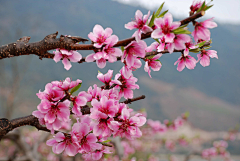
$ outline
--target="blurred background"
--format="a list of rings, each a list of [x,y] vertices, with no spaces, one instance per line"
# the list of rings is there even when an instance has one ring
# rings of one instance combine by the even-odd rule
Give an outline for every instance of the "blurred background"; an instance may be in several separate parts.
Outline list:
[[[152,80],[143,69],[143,66],[133,74],[138,78],[139,90],[135,90],[135,96],[146,95],[146,100],[135,102],[129,106],[137,110],[145,108],[149,118],[156,120],[174,119],[182,113],[186,111],[190,111],[190,116],[189,120],[194,127],[208,131],[226,131],[240,122],[240,75],[239,73],[240,65],[239,61],[240,57],[240,38],[239,1],[233,0],[226,5],[220,1],[212,1],[215,6],[206,13],[206,17],[199,19],[201,21],[207,18],[215,17],[218,27],[211,30],[211,37],[213,41],[211,49],[218,52],[219,59],[211,59],[210,67],[203,67],[198,63],[194,70],[185,69],[179,73],[173,65],[180,55],[179,53],[167,54],[160,58],[163,66],[159,72],[152,72]],[[145,15],[150,8],[151,13],[158,8],[163,1],[124,0],[110,1],[112,0],[83,0],[79,1],[49,0],[36,1],[24,0],[19,1],[15,0],[8,1],[0,0],[0,44],[2,45],[14,42],[23,36],[31,36],[30,42],[40,41],[47,35],[58,31],[60,35],[67,35],[80,36],[86,38],[89,32],[91,32],[95,24],[99,24],[104,28],[111,27],[120,40],[130,37],[134,32],[124,28],[124,25],[134,19],[135,13],[137,9],[141,10]],[[89,86],[95,84],[102,85],[96,78],[98,70],[105,74],[109,69],[113,69],[116,75],[122,66],[121,62],[112,64],[108,63],[104,69],[99,69],[95,63],[84,63],[80,64],[72,63],[73,67],[68,71],[64,70],[62,62],[56,63],[51,59],[45,59],[41,60],[35,56],[22,56],[9,59],[0,60],[0,117],[14,118],[31,114],[40,102],[36,95],[39,90],[43,91],[46,84],[55,80],[63,80],[67,77],[71,77],[74,80],[79,79],[83,80],[81,90],[87,90]],[[180,3],[175,0],[166,0],[164,9],[172,13],[175,20],[179,20],[188,17],[189,8],[193,1],[184,0]],[[90,51],[79,51],[84,56],[93,53]],[[147,40],[148,46],[153,41]],[[191,55],[197,58],[195,53],[191,53]],[[239,146],[236,151],[240,151]]]

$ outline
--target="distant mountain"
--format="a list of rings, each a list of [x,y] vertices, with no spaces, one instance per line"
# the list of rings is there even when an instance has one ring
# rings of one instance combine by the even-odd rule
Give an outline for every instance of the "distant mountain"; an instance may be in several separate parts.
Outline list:
[[[47,35],[57,31],[61,34],[77,35],[87,38],[88,33],[91,32],[95,24],[100,24],[105,28],[110,26],[113,30],[114,34],[118,35],[121,40],[132,35],[133,31],[124,29],[124,25],[133,19],[137,9],[140,9],[145,15],[148,10],[125,5],[108,0],[86,0],[78,1],[50,0],[34,1],[24,0],[20,1],[14,0],[9,1],[1,1],[0,10],[0,43],[4,44],[16,41],[20,36],[31,36],[31,42],[42,40]],[[240,25],[219,24],[219,27],[211,30],[213,42],[213,49],[218,51],[219,60],[211,59],[211,63],[210,67],[202,67],[199,63],[194,70],[185,69],[181,72],[178,72],[173,64],[179,58],[179,53],[168,54],[163,56],[161,59],[163,66],[159,72],[152,72],[153,81],[165,82],[171,86],[178,87],[171,92],[173,96],[168,98],[183,102],[179,98],[185,95],[180,93],[186,89],[189,97],[195,91],[202,93],[206,97],[205,102],[210,97],[216,97],[221,102],[228,102],[221,105],[210,102],[201,109],[202,115],[208,114],[209,106],[212,104],[215,110],[219,108],[222,114],[218,116],[218,121],[221,115],[228,116],[227,111],[240,105],[240,77],[239,73],[240,65],[239,61],[240,41]],[[115,75],[122,65],[120,62],[113,65],[108,63],[104,69],[98,69],[95,63],[86,64],[74,64],[70,71],[65,71],[61,62],[56,64],[53,60],[44,59],[40,60],[35,56],[22,57],[13,58],[18,64],[18,69],[22,77],[20,89],[15,100],[15,106],[21,106],[22,114],[28,113],[29,106],[31,111],[36,108],[39,101],[35,94],[40,90],[44,90],[45,84],[54,80],[63,80],[68,76],[74,79],[78,78],[83,80],[82,90],[86,90],[90,84],[96,83],[101,84],[96,78],[97,72],[99,70],[104,73],[110,68],[115,70]],[[147,74],[142,68],[135,72],[136,78],[138,76],[141,89],[136,91],[136,95],[145,94],[147,98],[144,103],[146,107],[150,103],[152,108],[148,107],[149,117],[162,119],[172,117],[179,114],[175,111],[182,112],[181,109],[174,110],[172,104],[169,108],[167,103],[163,101],[158,101],[154,104],[148,100],[152,100],[152,96],[164,96],[155,91],[146,81]],[[0,85],[1,91],[7,90],[11,83],[11,73],[12,59],[1,60],[0,72],[2,76],[5,71],[6,78],[4,82],[0,80]],[[207,120],[195,125],[197,126],[210,129],[220,125],[214,119],[212,124],[208,126]],[[79,51],[84,57],[92,51]],[[239,122],[234,116],[230,123]],[[202,102],[197,100],[197,106],[200,108]],[[15,110],[15,115],[19,115],[19,110]],[[130,106],[137,108],[137,103]],[[195,101],[188,105],[194,106]],[[222,106],[232,106],[229,109]],[[149,45],[151,40],[146,40]],[[3,96],[6,92],[0,92]],[[196,59],[196,54],[192,54]],[[165,108],[173,109],[169,111]],[[224,128],[229,125],[219,127]],[[239,107],[236,111],[240,111]],[[193,109],[192,113],[196,112]],[[183,99],[190,101],[190,99]]]

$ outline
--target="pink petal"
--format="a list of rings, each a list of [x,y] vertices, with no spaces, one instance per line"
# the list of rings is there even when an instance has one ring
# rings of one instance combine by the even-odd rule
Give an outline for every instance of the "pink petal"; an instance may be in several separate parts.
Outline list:
[[[62,132],[58,132],[55,137],[56,141],[59,142],[63,141],[65,138],[64,134]]]
[[[200,64],[204,67],[211,65],[210,64],[210,57],[204,54],[201,59],[200,62]]]
[[[91,62],[95,61],[94,55],[96,54],[94,53],[89,55],[88,55],[85,60],[87,61],[85,62]]]
[[[70,62],[67,58],[64,58],[62,61],[63,65],[64,63],[64,68],[67,70],[69,70],[72,66]]]
[[[93,33],[97,36],[101,35],[100,36],[102,35],[104,31],[103,27],[97,24],[98,25],[95,25],[93,29]]]
[[[111,28],[106,28],[104,32],[104,36],[106,37],[110,37],[112,35],[113,31]]]
[[[179,64],[178,65],[177,69],[180,73],[185,67],[185,61],[184,60],[180,60]]]
[[[144,33],[151,32],[152,30],[152,28],[146,25],[144,25],[142,29],[143,34]]]
[[[144,15],[143,20],[144,25],[147,21],[150,15],[150,11],[149,10],[147,15]]]
[[[155,18],[154,23],[158,28],[162,28],[160,27],[164,25],[164,22],[162,18]],[[155,30],[154,29],[154,31],[155,31]]]
[[[61,122],[57,117],[55,121],[52,125],[54,130],[58,130],[62,127],[62,123]]]
[[[127,108],[123,108],[125,109],[122,109],[121,116],[124,120],[127,120],[130,116],[130,114]]]
[[[82,59],[82,55],[76,51],[72,51],[73,54],[70,56],[69,57],[70,61],[73,62],[77,62],[81,60]]]
[[[211,19],[208,19],[202,22],[202,25],[207,28],[213,28],[217,27],[217,24],[211,20],[214,18],[209,18]]]
[[[55,52],[54,58],[53,59],[56,63],[60,61],[62,57],[62,54],[59,52]]]
[[[163,19],[163,20],[165,24],[166,25],[170,27],[173,21],[173,17],[172,17],[171,13],[167,12],[169,13],[166,13]]]
[[[97,160],[101,159],[103,153],[101,151],[97,151],[93,153],[92,154],[92,158],[93,160]]]
[[[77,146],[76,146],[73,144],[68,144],[65,149],[66,154],[70,156],[75,156],[77,154],[78,150]]]
[[[89,39],[90,39],[94,42],[98,41],[97,40],[97,38],[96,35],[94,33],[90,32],[88,35]]]
[[[177,29],[181,24],[180,22],[174,22],[172,23],[170,29],[171,27],[171,30]]]
[[[218,59],[217,51],[213,50],[208,50],[207,53],[209,56],[209,57],[213,58],[217,58]]]
[[[65,142],[63,142],[59,143],[56,147],[56,154],[58,154],[62,153],[65,148],[66,145]]]
[[[151,34],[151,37],[156,39],[161,38],[165,35],[163,34],[161,29],[157,28],[159,29],[154,30]]]
[[[165,37],[165,42],[167,42],[172,43],[175,37],[175,34],[173,33],[168,33]]]
[[[132,22],[127,22],[129,23],[125,24],[125,28],[131,30],[136,28],[137,27],[137,23],[134,21],[130,21]]]
[[[96,61],[98,67],[100,68],[104,68],[106,65],[106,60],[103,58],[100,59]]]
[[[86,138],[89,143],[96,143],[97,141],[97,139],[95,135],[91,133],[92,134],[87,135],[87,137]]]
[[[196,62],[195,58],[194,58],[190,56],[188,56],[189,59],[186,58],[186,59],[185,63],[187,68],[190,69],[194,69],[195,65],[196,67]]]
[[[48,112],[45,116],[44,120],[49,123],[53,123],[55,120],[56,119],[56,115],[54,113],[50,112]]]
[[[143,14],[142,13],[140,10],[137,10],[135,14],[135,18],[137,22],[142,21]]]

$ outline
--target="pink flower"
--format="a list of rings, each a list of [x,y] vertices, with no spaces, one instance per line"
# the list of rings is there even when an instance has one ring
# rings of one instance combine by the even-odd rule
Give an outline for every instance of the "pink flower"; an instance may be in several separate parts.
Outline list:
[[[113,47],[118,41],[118,37],[116,35],[112,35],[112,36],[108,38],[108,43],[103,49],[96,53],[91,54],[86,57],[86,61],[88,62],[92,62],[96,60],[97,66],[100,68],[104,68],[106,65],[106,60],[107,60],[111,63],[117,61],[117,57],[123,56],[122,55],[122,51],[118,48],[113,48]]]
[[[202,53],[197,55],[198,59],[199,62],[200,60],[200,64],[204,67],[209,66],[210,64],[210,58],[216,58],[218,59],[217,51],[213,50],[207,50],[209,51],[203,50],[200,52]]]
[[[132,74],[132,71],[134,71],[139,68],[140,68],[142,64],[140,60],[140,58],[136,58],[138,59],[134,59],[134,63],[133,66],[126,66],[128,65],[123,66],[121,70],[124,77],[128,79]]]
[[[88,102],[93,100],[94,99],[100,100],[101,96],[101,88],[97,87],[97,86],[96,84],[93,85],[93,89],[91,85],[88,89],[88,93],[92,95],[92,98],[89,99]]]
[[[192,12],[193,13],[196,11],[202,6],[203,2],[200,1],[202,0],[198,1],[194,0],[191,6],[190,5],[190,9]]]
[[[199,48],[193,44],[192,41],[187,42],[185,44],[186,48],[184,50],[184,55],[188,55],[189,53],[189,49],[194,49]]]
[[[93,99],[91,103],[93,107],[92,109],[91,107],[91,112],[90,117],[93,119],[98,119],[99,117],[99,116],[102,118],[114,117],[115,115],[118,111],[118,107],[115,105],[113,100],[112,99],[108,99],[106,96],[102,96],[104,97],[101,97],[100,101],[94,100]],[[101,116],[100,115],[101,115],[103,116]]]
[[[151,73],[150,67],[151,67],[153,71],[159,71],[162,66],[161,62],[158,60],[162,55],[163,54],[158,54],[153,57],[148,59],[147,57],[145,60],[146,62],[144,68],[145,71],[148,72],[148,73],[151,79],[150,71]]]
[[[55,49],[57,50],[52,52],[55,54],[55,55],[53,59],[56,63],[60,61],[62,59],[63,59],[62,62],[64,66],[65,69],[68,70],[73,66],[71,65],[70,61],[73,62],[77,62],[81,60],[82,59],[82,55],[76,51],[72,50],[69,51],[64,49]]]
[[[94,43],[94,47],[99,48],[103,47],[102,46],[102,45],[107,44],[109,44],[111,40],[111,37],[114,35],[111,35],[113,31],[112,30],[111,28],[107,28],[104,30],[102,26],[98,25],[95,25],[93,29],[93,32],[90,32],[88,35],[88,36]]]
[[[121,83],[122,84],[118,84],[113,88],[118,89],[120,89],[119,94],[119,98],[123,97],[123,95],[125,99],[133,98],[133,93],[132,89],[139,89],[139,86],[136,84],[135,84],[138,80],[137,78],[133,77],[133,76],[132,74],[129,78],[125,78],[123,73],[123,69],[121,69],[120,72],[122,74],[117,74],[116,73],[115,78],[114,82],[115,81],[119,80]]]
[[[107,73],[103,75],[102,73],[98,73],[97,78],[102,82],[106,84],[109,84],[111,81],[111,79],[113,75],[113,70],[108,70],[108,72]]]
[[[132,35],[135,36],[136,41],[139,42],[141,39],[141,32],[146,33],[152,31],[152,28],[147,25],[146,24],[147,21],[150,15],[150,11],[148,11],[148,14],[143,16],[142,12],[139,10],[137,10],[135,14],[135,20],[130,22],[127,24],[125,24],[125,28],[131,30],[137,28],[135,29],[139,29]]]
[[[90,118],[97,120],[97,122],[94,127],[93,130],[93,134],[97,136],[102,135],[103,137],[112,135],[111,134],[111,130],[109,127],[110,121],[114,120],[112,119],[118,111],[118,106],[114,104],[114,100],[110,99],[109,100],[106,96],[102,96],[99,103],[97,100],[93,100],[91,103],[93,107],[91,110]]]
[[[134,116],[133,116],[130,118],[129,119],[130,115],[129,111],[127,108],[123,108],[121,112],[121,116],[117,117],[123,120],[120,121],[122,122],[115,121],[111,121],[111,123],[110,127],[114,132],[114,136],[126,137],[127,139],[132,140],[135,138],[140,137],[142,136],[142,132],[140,131],[139,127],[143,126],[146,122],[146,118],[140,114],[139,113]]]
[[[178,62],[178,66],[177,69],[180,73],[185,67],[185,66],[189,69],[194,69],[194,68],[196,65],[197,61],[194,59],[196,58],[194,58],[189,55],[184,56],[183,53],[181,57],[179,57],[179,58],[174,64],[175,66]]]
[[[154,21],[154,23],[157,27],[157,29],[152,32],[151,37],[156,39],[164,37],[165,38],[165,42],[167,42],[172,43],[175,37],[175,34],[171,31],[179,27],[182,24],[179,22],[173,22],[172,14],[168,13],[163,17],[165,18],[156,18]]]
[[[52,103],[47,100],[43,99],[39,105],[37,107],[39,111],[33,111],[33,115],[38,118],[41,119],[41,122],[46,125],[47,128],[53,132],[53,130],[59,130],[61,127],[61,121],[69,122],[70,110],[69,111],[70,101],[66,100],[64,102]]]
[[[157,120],[158,121],[154,121],[150,119],[148,119],[148,124],[154,131],[155,132],[166,132],[167,130],[167,128],[165,124],[161,124],[161,122]]]
[[[74,124],[72,129],[71,134],[73,142],[77,144],[80,148],[79,150],[82,151],[89,152],[93,150],[100,149],[101,149],[102,145],[98,143],[97,142],[96,144],[97,140],[96,136],[92,133],[90,133],[90,128],[88,124],[86,123],[81,123],[79,122]]]
[[[52,81],[51,83],[55,86],[56,86],[65,91],[67,91],[72,88],[73,88],[83,82],[82,81],[82,80],[77,79],[76,81],[72,81],[68,76],[64,81]]]
[[[126,62],[127,66],[133,66],[134,64],[134,60],[138,58],[136,57],[144,58],[146,53],[145,52],[145,48],[147,48],[147,47],[146,43],[142,40],[138,41],[140,42],[133,41],[125,47],[124,48],[124,53],[122,57],[122,63],[124,58],[126,59]]]
[[[35,94],[39,97],[38,98],[42,100],[45,99],[51,102],[56,102],[63,98],[65,94],[64,95],[64,91],[53,83],[48,83],[47,85],[46,83],[45,90],[43,92],[39,91],[39,93]]]
[[[66,137],[63,133],[59,132],[58,132],[55,137],[55,138],[48,140],[46,144],[49,146],[52,146],[52,149],[54,153],[59,154],[63,152],[65,149],[66,154],[70,156],[75,156],[77,153],[78,145],[72,142],[72,141],[71,137],[67,136]]]
[[[204,21],[199,23],[200,22],[196,22],[195,26],[195,30],[192,32],[192,36],[193,36],[195,41],[197,42],[199,38],[200,39],[208,41],[210,40],[210,33],[209,29],[206,28],[213,28],[217,27],[217,24],[211,20],[213,20],[213,18],[209,18],[211,19],[208,19]]]
[[[185,43],[189,42],[190,40],[191,42],[191,39],[189,35],[183,34],[179,34],[174,37],[176,38],[174,38],[172,43],[168,43],[166,46],[170,54],[173,53],[174,49],[178,50],[182,50],[186,48]]]
[[[98,149],[94,151],[90,152],[86,154],[84,154],[82,155],[85,161],[100,160],[102,158],[103,154],[103,153],[108,154],[113,153],[111,152],[110,152],[108,148],[103,146],[102,147],[101,149]]]

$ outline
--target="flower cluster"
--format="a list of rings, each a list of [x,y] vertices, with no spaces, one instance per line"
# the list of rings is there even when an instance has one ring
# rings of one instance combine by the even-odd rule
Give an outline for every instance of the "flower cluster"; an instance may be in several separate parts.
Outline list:
[[[232,161],[231,157],[230,159],[230,153],[225,149],[228,147],[228,143],[226,141],[222,140],[218,141],[216,141],[213,143],[213,147],[208,149],[203,150],[202,153],[202,157],[205,159],[211,160],[213,158],[217,156],[221,156],[224,160],[225,161]]]
[[[131,140],[142,136],[142,133],[139,128],[145,124],[146,120],[145,116],[140,113],[136,113],[124,103],[118,101],[124,96],[126,99],[133,98],[133,89],[138,88],[138,84],[135,84],[137,80],[132,74],[129,78],[124,77],[121,72],[115,76],[115,80],[112,80],[113,74],[113,70],[109,70],[106,74],[99,73],[97,78],[106,85],[101,88],[94,84],[93,88],[90,86],[87,92],[83,91],[79,92],[77,96],[72,95],[81,84],[82,80],[71,81],[71,79],[67,78],[63,81],[54,81],[47,84],[43,92],[39,91],[37,95],[42,102],[37,106],[38,110],[33,112],[33,115],[38,118],[41,124],[46,126],[53,133],[61,128],[64,128],[64,123],[70,124],[70,113],[74,114],[74,117],[77,118],[77,123],[73,124],[70,132],[68,133],[58,132],[53,139],[48,140],[47,145],[52,146],[53,152],[58,154],[64,151],[68,156],[73,156],[79,153],[83,154],[86,160],[98,160],[102,157],[103,153],[109,153],[109,151],[102,146],[101,142],[102,142],[112,135],[115,137],[117,136],[124,137]],[[86,113],[81,112],[86,108],[90,109],[89,115],[85,115]],[[87,103],[91,104],[90,108]]]

